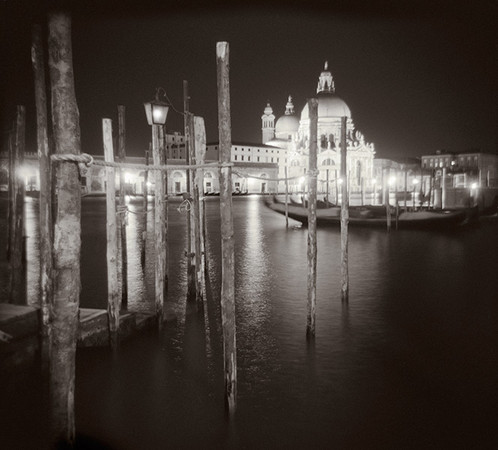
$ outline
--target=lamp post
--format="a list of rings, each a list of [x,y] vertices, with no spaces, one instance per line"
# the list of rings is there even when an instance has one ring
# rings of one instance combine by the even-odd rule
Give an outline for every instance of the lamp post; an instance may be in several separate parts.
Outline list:
[[[155,246],[156,251],[155,258],[155,310],[158,329],[161,330],[164,319],[164,299],[167,286],[167,223],[166,218],[167,204],[164,200],[165,195],[164,182],[164,177],[161,170],[156,170],[154,174],[155,184],[154,200],[155,204],[154,227]],[[152,142],[153,164],[158,165],[164,164],[164,132],[163,127],[166,121],[167,115],[169,108],[168,104],[160,100],[159,97],[161,90],[165,93],[162,88],[157,88],[155,100],[144,103],[145,110],[148,123],[152,128]]]

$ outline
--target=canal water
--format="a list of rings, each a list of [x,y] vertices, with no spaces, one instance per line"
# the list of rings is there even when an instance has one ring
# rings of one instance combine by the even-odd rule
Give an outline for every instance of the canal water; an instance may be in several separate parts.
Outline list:
[[[167,305],[168,319],[163,334],[146,333],[124,343],[115,358],[105,349],[78,349],[76,388],[76,422],[79,448],[146,449],[185,448],[255,448],[416,449],[498,449],[498,258],[498,228],[496,222],[448,232],[394,231],[389,234],[379,229],[350,229],[349,248],[350,276],[350,303],[340,303],[340,229],[323,227],[318,230],[317,318],[316,341],[306,342],[307,229],[295,225],[286,230],[284,217],[266,208],[260,196],[233,198],[234,212],[238,370],[238,408],[234,420],[227,424],[224,416],[221,330],[219,305],[220,270],[219,201],[215,197],[207,200],[208,295],[203,315],[186,303],[185,214],[179,211],[180,201],[169,203],[169,283]],[[87,198],[83,200],[81,307],[106,308],[105,238],[105,199]],[[15,443],[4,448],[40,448],[45,441],[46,409],[36,381],[28,375],[16,380],[18,392],[7,397],[11,401],[4,442]],[[130,213],[128,229],[130,310],[153,310],[152,261],[148,261],[145,277],[140,266],[141,215]],[[36,200],[27,204],[28,256],[28,285],[31,298],[36,298]],[[141,202],[130,200],[130,211],[141,212]]]

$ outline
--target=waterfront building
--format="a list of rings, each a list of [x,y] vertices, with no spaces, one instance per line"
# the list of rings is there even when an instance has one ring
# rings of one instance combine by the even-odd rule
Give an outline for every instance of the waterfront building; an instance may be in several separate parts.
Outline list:
[[[498,155],[485,153],[477,151],[473,151],[458,153],[442,151],[436,151],[436,154],[424,155],[421,158],[421,167],[427,171],[432,171],[435,177],[439,178],[443,176],[443,171],[451,180],[452,187],[469,187],[476,182],[478,187],[498,187]]]
[[[267,193],[276,191],[276,179],[278,175],[278,163],[257,163],[249,161],[239,161],[233,168],[232,176],[233,192],[238,193]],[[105,191],[106,181],[105,167],[95,164],[90,166],[86,172],[81,178],[82,193],[100,193]],[[40,182],[39,177],[39,162],[37,153],[26,153],[20,175],[23,177],[27,191],[39,191]],[[126,193],[140,195],[144,192],[145,171],[140,169],[126,168],[124,172],[124,180],[126,184]],[[167,184],[167,192],[175,196],[187,191],[186,170],[181,168],[177,170],[173,169],[168,171]],[[204,193],[216,193],[220,192],[219,179],[219,171],[216,167],[204,170]],[[8,186],[8,156],[4,153],[0,153],[0,190],[6,191]],[[145,157],[139,157],[127,156],[125,163],[139,165],[145,164]],[[168,165],[184,165],[186,160],[178,158],[168,159]],[[148,176],[148,192],[154,192],[154,176]],[[100,155],[92,155],[95,161],[103,161],[104,157]],[[116,169],[116,188],[119,188],[119,171]],[[215,162],[215,160],[207,160],[206,162]]]
[[[350,109],[344,100],[336,94],[334,80],[326,62],[324,68],[319,77],[316,92],[316,96],[318,100],[318,148],[319,190],[325,191],[327,182],[334,183],[339,177],[340,166],[341,122],[342,117],[347,117],[347,163],[349,179],[349,188],[351,193],[357,193],[373,189],[373,162],[375,153],[374,144],[366,141],[362,133],[355,128]],[[304,104],[299,117],[294,111],[294,103],[289,95],[284,114],[278,118],[274,126],[271,119],[273,112],[271,105],[267,104],[262,119],[262,125],[263,143],[286,150],[287,157],[281,159],[280,171],[281,177],[286,165],[288,169],[288,177],[294,177],[305,176],[308,166],[308,158],[310,130],[310,122],[308,104]],[[291,191],[298,191],[303,188],[301,178],[296,178],[290,182]]]

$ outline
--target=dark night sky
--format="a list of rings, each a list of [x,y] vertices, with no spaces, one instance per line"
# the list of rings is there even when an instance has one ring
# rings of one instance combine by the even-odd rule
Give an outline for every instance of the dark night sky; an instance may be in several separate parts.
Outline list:
[[[230,45],[230,68],[232,135],[234,141],[261,142],[261,115],[268,99],[277,117],[284,113],[287,96],[292,94],[297,112],[314,95],[319,74],[326,59],[334,78],[337,92],[349,105],[357,128],[375,145],[378,157],[408,157],[431,153],[440,148],[455,152],[478,148],[489,153],[498,153],[497,82],[498,78],[497,35],[494,29],[498,18],[496,1],[473,1],[395,2],[391,0],[338,2],[303,1],[271,2],[271,8],[263,2],[163,2],[161,9],[142,2],[89,2],[73,3],[73,56],[77,100],[80,111],[83,152],[102,154],[101,119],[106,116],[117,120],[117,104],[125,104],[127,114],[127,153],[139,155],[148,145],[150,134],[143,110],[143,102],[153,98],[156,87],[162,86],[178,111],[183,108],[182,81],[188,79],[191,99],[190,106],[195,115],[205,116],[208,142],[217,140],[216,41],[226,40]],[[29,8],[30,2],[2,0],[2,126],[4,131],[13,117],[16,104],[25,104],[28,111],[28,151],[35,151],[33,82],[30,61],[30,23],[44,8]],[[171,111],[167,129],[182,131],[182,117]]]

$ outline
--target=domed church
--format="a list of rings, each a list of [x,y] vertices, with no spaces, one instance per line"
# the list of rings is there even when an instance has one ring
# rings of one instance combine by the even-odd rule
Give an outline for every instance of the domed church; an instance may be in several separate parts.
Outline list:
[[[366,142],[361,132],[355,129],[348,104],[335,93],[335,83],[326,61],[324,67],[319,77],[316,93],[318,101],[318,168],[320,172],[318,179],[318,189],[325,192],[324,184],[328,178],[330,184],[339,178],[340,167],[341,118],[347,116],[347,168],[349,175],[349,188],[352,193],[372,188],[374,149],[374,144]],[[287,158],[281,158],[279,176],[284,178],[285,166],[288,166],[288,177],[297,177],[306,173],[308,164],[308,158],[310,127],[309,113],[307,103],[301,110],[300,118],[295,114],[292,98],[289,95],[284,114],[275,121],[272,107],[268,103],[262,116],[262,139],[264,144],[287,150]],[[302,190],[302,180],[292,180],[289,184],[292,192]]]

